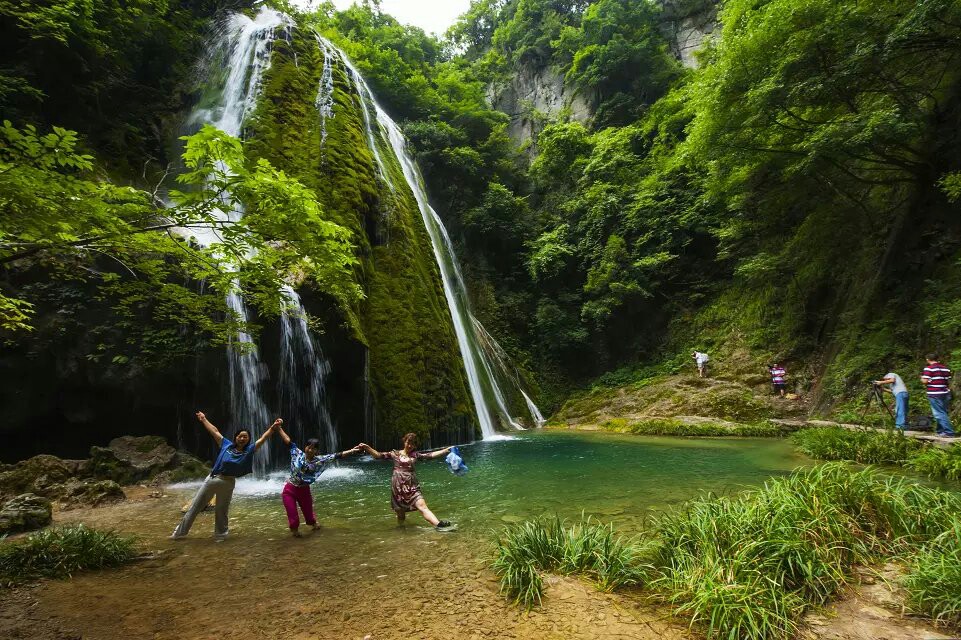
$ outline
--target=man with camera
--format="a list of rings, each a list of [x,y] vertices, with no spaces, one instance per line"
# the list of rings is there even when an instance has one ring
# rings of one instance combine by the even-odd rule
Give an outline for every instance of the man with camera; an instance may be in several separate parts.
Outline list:
[[[883,391],[891,393],[895,400],[895,427],[902,431],[906,429],[907,419],[909,407],[909,392],[903,380],[897,373],[889,372],[882,379],[874,381],[874,385]]]

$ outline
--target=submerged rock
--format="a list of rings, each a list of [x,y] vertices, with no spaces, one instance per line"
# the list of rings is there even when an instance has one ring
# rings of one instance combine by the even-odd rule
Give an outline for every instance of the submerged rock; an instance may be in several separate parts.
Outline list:
[[[37,529],[50,524],[52,517],[52,508],[50,500],[32,493],[23,493],[6,502],[0,509],[0,535]]]

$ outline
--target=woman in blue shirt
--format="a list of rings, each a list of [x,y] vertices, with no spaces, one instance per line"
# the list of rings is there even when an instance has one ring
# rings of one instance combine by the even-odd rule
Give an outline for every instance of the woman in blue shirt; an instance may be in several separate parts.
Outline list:
[[[283,423],[279,417],[274,422],[255,443],[251,444],[251,436],[249,430],[241,429],[234,436],[233,441],[224,437],[216,427],[208,421],[203,412],[197,412],[196,417],[215,440],[220,449],[210,473],[197,493],[193,502],[170,538],[176,540],[186,537],[196,517],[206,506],[212,498],[216,496],[214,536],[219,542],[228,536],[228,510],[235,484],[236,478],[252,473],[253,457],[256,452],[276,429]]]
[[[294,537],[302,537],[299,530],[298,504],[303,512],[306,523],[315,530],[319,528],[313,509],[311,486],[320,476],[327,464],[336,459],[342,458],[360,451],[359,447],[331,454],[318,455],[319,440],[315,438],[308,439],[302,451],[285,432],[282,427],[278,427],[279,434],[290,450],[291,459],[290,466],[290,475],[282,491],[282,500],[288,519],[289,528]]]

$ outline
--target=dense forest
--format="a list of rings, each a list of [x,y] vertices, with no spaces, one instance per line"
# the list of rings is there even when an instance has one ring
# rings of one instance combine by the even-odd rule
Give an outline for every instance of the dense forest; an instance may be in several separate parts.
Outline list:
[[[304,14],[284,1],[269,4],[294,16],[293,35],[278,40],[261,98],[243,142],[206,127],[179,141],[184,112],[204,98],[195,71],[210,31],[228,10],[254,11],[253,2],[138,0],[123,3],[71,2],[0,2],[0,114],[0,329],[4,343],[0,368],[9,428],[80,413],[77,422],[103,420],[118,388],[185,406],[217,388],[191,386],[199,354],[219,353],[239,330],[257,333],[284,310],[283,285],[294,280],[310,300],[311,321],[334,351],[352,340],[370,350],[372,379],[383,414],[395,432],[461,428],[470,413],[452,331],[445,324],[436,272],[409,203],[385,231],[374,214],[380,206],[363,141],[359,116],[337,122],[327,166],[313,152],[308,117],[323,60],[308,34],[321,33],[346,51],[411,143],[430,197],[459,251],[475,314],[510,354],[546,409],[555,409],[572,390],[595,384],[614,385],[677,368],[695,347],[761,364],[773,357],[786,360],[821,412],[871,378],[898,365],[912,371],[924,350],[961,351],[961,155],[961,4],[955,0],[724,0],[635,1],[621,0],[477,0],[441,40],[398,22],[369,0],[339,12],[326,2]],[[184,241],[170,229],[215,224],[219,193],[248,211],[217,252]],[[520,77],[554,78],[569,99],[549,113],[520,98],[509,113],[500,109]],[[680,17],[706,13],[717,22],[690,66],[681,62],[672,25]],[[50,379],[69,380],[74,390],[95,379],[97,399],[76,398],[70,410],[48,413]],[[245,324],[223,301],[237,289],[258,314]],[[364,394],[346,382],[339,389],[359,405]],[[362,375],[357,353],[347,347],[354,380]]]

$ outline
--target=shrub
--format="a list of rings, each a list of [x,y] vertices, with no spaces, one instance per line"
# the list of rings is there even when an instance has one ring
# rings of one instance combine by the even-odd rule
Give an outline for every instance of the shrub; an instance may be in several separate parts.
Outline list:
[[[135,539],[112,532],[93,529],[80,525],[43,529],[16,541],[0,544],[0,583],[9,584],[44,577],[65,578],[80,570],[119,566],[133,559],[136,554]]]

